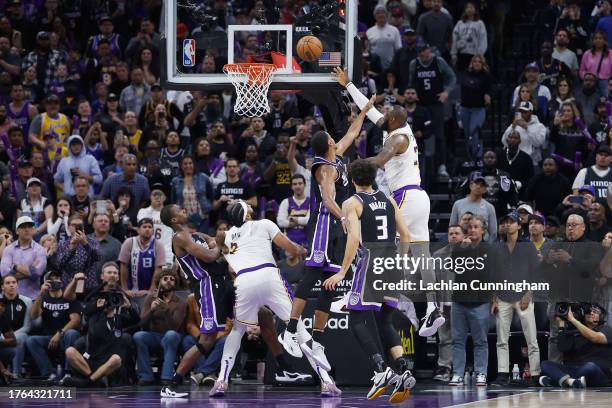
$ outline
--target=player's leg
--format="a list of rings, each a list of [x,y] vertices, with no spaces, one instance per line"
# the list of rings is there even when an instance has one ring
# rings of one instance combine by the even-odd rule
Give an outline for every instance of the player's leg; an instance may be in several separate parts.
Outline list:
[[[246,330],[246,325],[235,319],[232,329],[225,342],[221,362],[220,372],[217,380],[209,393],[209,397],[223,397],[228,387],[229,376],[234,365],[236,356],[240,348],[242,338]]]

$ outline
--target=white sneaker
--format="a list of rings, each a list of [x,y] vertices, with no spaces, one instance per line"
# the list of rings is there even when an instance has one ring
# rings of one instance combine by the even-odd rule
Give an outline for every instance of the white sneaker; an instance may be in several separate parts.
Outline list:
[[[464,377],[459,375],[453,375],[452,378],[448,384],[450,386],[463,386],[464,384]]]
[[[371,380],[373,381],[372,387],[367,395],[367,400],[372,400],[383,394],[389,385],[394,384],[398,379],[398,375],[388,366],[384,372],[375,373]]]
[[[487,386],[487,378],[486,374],[482,373],[477,373],[476,378],[476,386]]]
[[[330,310],[330,312],[334,313],[343,314],[347,314],[350,312],[347,308],[348,303],[350,295],[350,291],[337,300],[331,303]]]
[[[342,392],[336,385],[335,382],[328,382],[326,381],[321,383],[321,396],[324,397],[337,397],[341,396]]]
[[[222,380],[217,380],[211,389],[209,393],[209,397],[224,397],[228,387],[228,383]]]
[[[447,178],[449,177],[449,175],[446,168],[446,165],[443,164],[439,166],[438,171],[438,177]]]
[[[280,334],[278,338],[279,341],[283,346],[286,352],[292,356],[298,358],[302,358],[303,354],[297,339],[297,333],[291,333],[286,330],[281,334]]]
[[[331,366],[325,354],[325,347],[319,343],[312,340],[312,348],[308,346],[308,343],[304,343],[300,345],[300,348],[307,357],[309,357],[317,363],[320,367],[326,371],[331,371]]]
[[[171,386],[164,386],[160,392],[160,397],[165,398],[183,398],[187,397],[190,393],[182,393],[176,392],[172,390]]]
[[[291,372],[284,370],[280,370],[275,373],[275,379],[278,383],[287,384],[291,384],[302,383],[312,381],[312,375],[308,374],[304,374],[299,372]]]
[[[423,319],[424,321],[422,325],[419,330],[419,335],[423,337],[429,337],[435,335],[440,327],[445,323],[445,319],[440,309],[436,307],[430,310]]]

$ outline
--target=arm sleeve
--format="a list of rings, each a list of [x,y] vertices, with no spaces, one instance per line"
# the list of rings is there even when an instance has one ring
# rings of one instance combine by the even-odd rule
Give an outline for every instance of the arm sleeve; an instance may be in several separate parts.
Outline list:
[[[286,228],[289,226],[288,211],[288,199],[284,199],[281,203],[278,210],[277,219],[277,223],[280,228]]]
[[[361,110],[368,104],[368,100],[357,88],[353,83],[348,83],[347,90],[354,101]],[[366,116],[375,124],[382,118],[384,117],[383,114],[376,109],[372,108],[367,112]]]

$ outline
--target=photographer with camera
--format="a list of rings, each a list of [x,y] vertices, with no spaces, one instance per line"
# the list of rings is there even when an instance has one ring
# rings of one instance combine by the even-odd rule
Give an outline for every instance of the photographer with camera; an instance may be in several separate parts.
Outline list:
[[[178,297],[175,293],[176,283],[179,277],[170,269],[165,269],[157,277],[155,285],[158,289],[149,294],[145,300],[141,314],[141,325],[144,330],[135,333],[133,337],[137,348],[138,373],[139,385],[149,385],[154,384],[154,376],[151,366],[150,351],[163,350],[163,364],[161,372],[161,382],[169,385],[172,381],[174,364],[184,331],[185,322],[187,315],[187,304],[185,300]]]
[[[31,336],[26,339],[26,346],[32,356],[41,376],[46,377],[50,380],[55,380],[57,376],[49,357],[49,352],[59,350],[63,351],[74,344],[79,335],[80,316],[77,304],[63,297],[63,286],[60,272],[51,270],[47,273],[38,296],[34,302],[30,314],[30,319],[35,320],[42,315],[41,335]]]
[[[604,387],[609,385],[612,378],[612,328],[605,326],[605,309],[598,305],[589,303],[575,304],[559,303],[556,308],[556,320],[559,326],[558,343],[558,348],[563,354],[564,364],[547,360],[541,363],[542,375],[540,379],[540,384],[545,387],[557,386],[581,389],[587,387]]]
[[[87,335],[84,339],[66,350],[66,357],[71,366],[78,372],[79,376],[67,377],[62,381],[62,386],[75,387],[82,387],[102,385],[103,378],[120,369],[123,361],[128,361],[126,354],[130,347],[128,336],[124,336],[123,329],[128,326],[136,324],[140,319],[137,312],[124,292],[119,287],[119,266],[114,262],[107,262],[102,267],[101,277],[103,284],[90,294],[84,312],[88,325]]]

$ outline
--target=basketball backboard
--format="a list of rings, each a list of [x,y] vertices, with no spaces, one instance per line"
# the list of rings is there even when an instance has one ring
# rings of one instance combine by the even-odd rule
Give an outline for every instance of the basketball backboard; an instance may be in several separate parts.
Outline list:
[[[241,62],[261,62],[274,63],[278,67],[270,89],[300,89],[325,87],[334,84],[329,75],[335,66],[344,66],[348,68],[350,77],[354,77],[355,40],[357,24],[357,0],[342,0],[320,1],[321,5],[279,9],[275,0],[260,0],[241,4],[254,4],[251,9],[241,9],[230,6],[240,3],[215,0],[165,0],[164,5],[162,56],[162,80],[166,88],[182,90],[231,88],[231,82],[222,71],[223,64]],[[310,62],[303,61],[297,56],[296,45],[301,38],[308,35],[313,35],[320,39],[323,45],[323,52],[318,60]]]

